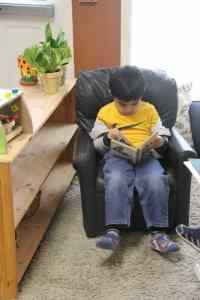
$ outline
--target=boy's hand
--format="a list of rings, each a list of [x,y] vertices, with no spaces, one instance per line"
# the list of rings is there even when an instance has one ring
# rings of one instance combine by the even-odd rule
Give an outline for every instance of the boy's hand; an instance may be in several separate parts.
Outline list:
[[[120,132],[118,128],[113,128],[109,130],[108,134],[108,138],[113,139],[119,140],[123,138],[123,137]]]
[[[165,142],[164,138],[158,135],[159,136],[156,136],[154,140],[151,142],[150,147],[151,149],[155,149],[161,147],[164,143]]]

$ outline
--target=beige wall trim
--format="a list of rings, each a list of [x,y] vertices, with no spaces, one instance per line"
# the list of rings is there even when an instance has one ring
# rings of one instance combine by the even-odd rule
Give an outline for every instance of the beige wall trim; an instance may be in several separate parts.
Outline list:
[[[121,65],[126,65],[130,63],[130,32],[131,28],[130,21],[131,13],[132,1],[134,0],[122,0],[121,3],[122,3],[121,6]]]

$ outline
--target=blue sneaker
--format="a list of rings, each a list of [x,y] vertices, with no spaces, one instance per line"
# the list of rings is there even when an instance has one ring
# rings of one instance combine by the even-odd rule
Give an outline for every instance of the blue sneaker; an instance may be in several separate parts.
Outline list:
[[[120,242],[120,235],[118,231],[113,230],[109,230],[97,240],[96,245],[99,248],[109,250],[114,250],[119,246]]]
[[[153,232],[151,237],[150,244],[150,245],[152,249],[161,253],[165,253],[174,252],[179,250],[179,248],[177,244],[171,240],[170,239],[167,234],[160,232]]]
[[[187,243],[200,252],[200,227],[191,227],[181,224],[176,227],[176,232],[180,238],[181,238]]]

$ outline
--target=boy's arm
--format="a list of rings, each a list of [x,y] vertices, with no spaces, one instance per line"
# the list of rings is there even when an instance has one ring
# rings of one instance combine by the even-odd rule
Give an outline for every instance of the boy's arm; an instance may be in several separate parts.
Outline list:
[[[109,130],[105,123],[97,118],[94,124],[94,126],[91,132],[90,133],[90,137],[93,139],[94,145],[97,151],[103,154],[104,153],[108,150],[109,150],[110,146],[110,140],[107,135],[107,134]]]
[[[168,143],[168,138],[171,134],[170,135],[170,130],[164,126],[163,125],[158,113],[156,109],[153,107],[152,115],[151,116],[150,125],[151,131],[153,134],[155,131],[158,135],[158,136],[162,138],[162,140],[160,140],[160,145],[157,147],[156,148],[164,150],[166,147]]]

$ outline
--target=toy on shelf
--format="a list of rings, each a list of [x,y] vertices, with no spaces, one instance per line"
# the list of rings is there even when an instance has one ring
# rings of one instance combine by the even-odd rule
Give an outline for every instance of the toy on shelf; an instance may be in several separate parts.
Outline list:
[[[8,90],[0,89],[0,154],[3,154],[7,152],[7,143],[16,136],[20,134],[23,130],[21,122],[21,96],[22,92],[20,90],[16,89]]]

